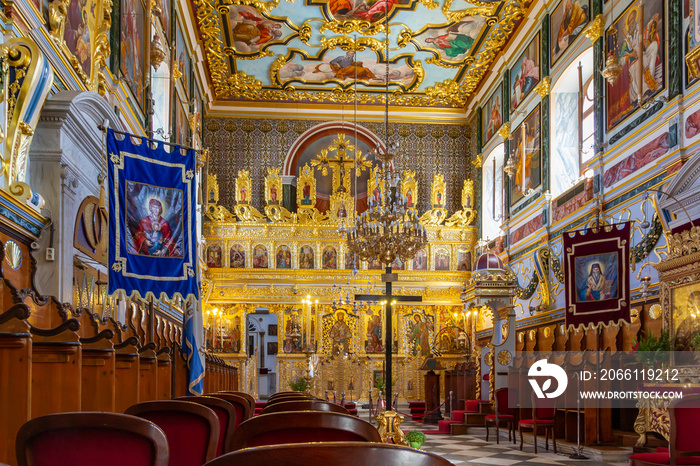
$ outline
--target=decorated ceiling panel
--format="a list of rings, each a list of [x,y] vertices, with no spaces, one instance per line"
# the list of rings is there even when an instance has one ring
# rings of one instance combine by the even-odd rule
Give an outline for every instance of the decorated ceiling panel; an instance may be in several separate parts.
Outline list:
[[[196,13],[200,38],[206,52],[206,67],[217,101],[251,100],[259,101],[384,103],[389,73],[389,99],[392,104],[449,107],[462,106],[512,32],[516,21],[523,16],[526,0],[444,0],[440,3],[429,0],[275,0],[268,2],[253,0],[192,0]]]

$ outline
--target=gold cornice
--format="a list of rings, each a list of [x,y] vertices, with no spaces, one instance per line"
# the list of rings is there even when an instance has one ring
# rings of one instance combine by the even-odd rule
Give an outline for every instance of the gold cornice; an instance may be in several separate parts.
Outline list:
[[[542,79],[535,88],[534,90],[539,94],[541,99],[543,99],[550,94],[550,86],[551,80],[549,76],[543,78]]]
[[[605,19],[603,14],[599,14],[588,26],[583,32],[583,33],[590,41],[594,43],[603,36],[605,29]]]
[[[510,137],[510,124],[509,122],[505,122],[497,132],[497,133],[504,141]]]

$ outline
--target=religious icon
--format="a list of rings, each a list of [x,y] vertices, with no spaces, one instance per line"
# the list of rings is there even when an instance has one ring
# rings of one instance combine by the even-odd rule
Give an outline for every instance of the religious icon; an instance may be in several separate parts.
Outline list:
[[[314,269],[314,249],[310,246],[303,246],[300,248],[299,259],[299,269]]]
[[[411,189],[409,189],[406,194],[406,203],[407,207],[413,207],[413,194]]]
[[[253,268],[268,268],[268,252],[266,248],[262,245],[258,245],[254,248],[253,255]]]
[[[482,110],[482,121],[488,122],[484,126],[483,140],[485,144],[495,135],[502,125],[502,107],[500,101],[502,94],[502,83],[496,89],[486,103]]]
[[[427,270],[427,266],[426,253],[424,249],[420,249],[416,254],[413,259],[413,270]]]
[[[125,77],[125,81],[129,86],[140,103],[143,103],[144,94],[142,86],[144,81],[144,73],[145,41],[142,39],[148,35],[144,33],[146,29],[144,9],[142,2],[139,0],[121,0],[121,13],[120,68]],[[77,3],[75,0],[71,3]]]
[[[382,344],[382,328],[380,314],[373,314],[369,316],[367,324],[367,342],[365,350],[369,353],[373,353],[377,352],[380,353],[384,351]]]
[[[575,257],[576,265],[576,279],[577,301],[597,301],[614,298],[617,298],[617,289],[618,254],[615,252],[611,253],[598,254],[580,257]]]
[[[276,204],[277,202],[278,204],[277,193],[277,187],[273,184],[270,188],[270,194],[271,202]]]
[[[290,248],[286,245],[282,245],[278,247],[276,255],[276,268],[281,269],[287,269],[291,268],[291,252]]]
[[[632,2],[625,12],[608,28],[606,36],[606,54],[614,58],[624,68],[614,84],[606,83],[606,129],[610,130],[630,115],[647,99],[663,91],[665,78],[664,74],[665,50],[662,40],[665,35],[664,26],[664,2],[659,0],[644,1],[643,18],[640,14],[639,1]]]
[[[337,269],[337,254],[335,248],[329,246],[324,249],[322,257],[322,263],[323,269]]]
[[[182,210],[183,202],[183,193],[179,190],[159,187],[127,181],[127,222],[131,234],[128,237],[127,251],[132,254],[159,257],[182,257],[183,228],[181,216],[176,213]]]
[[[240,316],[234,316],[234,323],[233,328],[231,334],[231,351],[236,353],[240,352],[241,346],[241,329]]]
[[[559,57],[565,52],[569,45],[575,41],[588,22],[589,16],[589,4],[588,0],[563,0],[555,9],[551,15],[550,25],[551,49],[551,60],[552,64],[556,63]]]
[[[310,197],[310,186],[308,182],[305,182],[303,188],[302,193],[303,195],[302,204],[306,205],[310,205],[311,204]]]
[[[345,312],[340,311],[336,313],[336,321],[331,328],[329,335],[332,342],[332,347],[331,351],[333,355],[338,355],[341,351],[344,353],[348,353],[352,336],[352,332],[345,320]]]
[[[409,335],[409,341],[413,341],[414,343],[412,351],[415,356],[420,349],[420,355],[425,356],[430,353],[429,342],[429,328],[424,316],[415,312],[412,317],[413,321],[411,324],[411,329]]]
[[[448,251],[444,248],[436,249],[435,256],[435,270],[440,271],[445,271],[450,269],[450,256]]]
[[[221,246],[217,244],[213,245],[210,245],[207,250],[207,266],[211,268],[218,268],[222,267],[222,253]]]
[[[230,252],[230,268],[245,268],[245,251],[242,245],[236,244],[231,247]]]
[[[511,82],[513,87],[511,90],[511,113],[517,108],[524,99],[535,87],[540,80],[540,35],[537,34],[511,70]]]

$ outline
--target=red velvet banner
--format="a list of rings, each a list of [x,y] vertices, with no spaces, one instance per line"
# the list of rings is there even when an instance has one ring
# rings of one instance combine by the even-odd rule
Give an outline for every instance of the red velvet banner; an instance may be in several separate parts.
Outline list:
[[[596,229],[578,230],[564,233],[564,249],[566,305],[566,327],[583,328],[605,326],[622,321],[630,322],[630,223],[624,223],[602,226]]]

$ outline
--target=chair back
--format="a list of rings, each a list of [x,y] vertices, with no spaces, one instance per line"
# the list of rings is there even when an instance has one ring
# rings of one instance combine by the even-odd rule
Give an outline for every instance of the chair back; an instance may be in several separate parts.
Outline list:
[[[670,428],[670,439],[669,443],[671,460],[684,456],[700,456],[700,436],[695,429],[700,425],[700,394],[686,395],[682,398],[674,400],[669,406]]]
[[[216,455],[217,457],[230,451],[233,434],[236,426],[236,411],[233,404],[225,400],[219,398],[208,396],[186,396],[177,398],[174,400],[188,401],[200,404],[212,409],[215,413],[219,421],[219,437],[217,442]]]
[[[239,391],[220,391],[217,393],[228,393],[240,396],[248,400],[249,403],[251,407],[251,411],[252,409],[254,413],[256,401],[254,397],[251,395],[245,392]]]
[[[219,434],[219,421],[214,411],[203,405],[187,401],[170,400],[144,402],[133,405],[126,410],[126,414],[137,416],[151,421],[161,428],[166,436],[170,452],[169,466],[199,466],[215,457]]]
[[[271,399],[266,403],[266,406],[282,402],[290,401],[307,400],[314,401],[312,400],[325,401],[311,395],[288,395],[286,396],[282,396]]]
[[[555,418],[557,398],[538,398],[533,391],[531,396],[532,406],[532,415],[534,421],[541,420],[552,420]]]
[[[253,466],[282,464],[286,466],[328,466],[385,465],[438,466],[449,466],[453,464],[448,460],[435,454],[416,449],[383,443],[355,442],[329,442],[325,443],[309,443],[263,446],[236,451],[228,454],[209,462],[204,466]]]
[[[166,436],[160,428],[147,420],[125,414],[101,412],[69,412],[38,417],[26,422],[20,429],[16,438],[16,453],[19,466],[88,466],[92,465],[117,466],[125,465],[136,466],[168,466],[169,452]]]
[[[281,391],[283,392],[278,392],[271,395],[268,399],[271,400],[277,397],[284,396],[304,395],[308,396],[308,394],[304,394],[303,392],[295,391]]]
[[[349,414],[347,409],[339,405],[324,401],[302,400],[297,401],[285,401],[265,406],[260,414],[264,414],[288,411],[325,411]]]
[[[248,400],[240,396],[229,393],[212,393],[207,396],[210,396],[225,400],[233,404],[236,410],[236,416],[235,427],[237,427],[246,420],[252,417],[254,413],[254,409],[251,408]]]
[[[509,396],[511,393],[508,388],[500,388],[495,390],[494,394],[495,404],[495,411],[496,415],[513,415],[515,412],[515,406],[510,406],[509,400]]]
[[[368,422],[350,415],[332,412],[314,411],[291,411],[259,415],[242,423],[234,433],[233,450],[257,446],[290,443],[346,441],[381,442],[381,438],[376,428]]]

